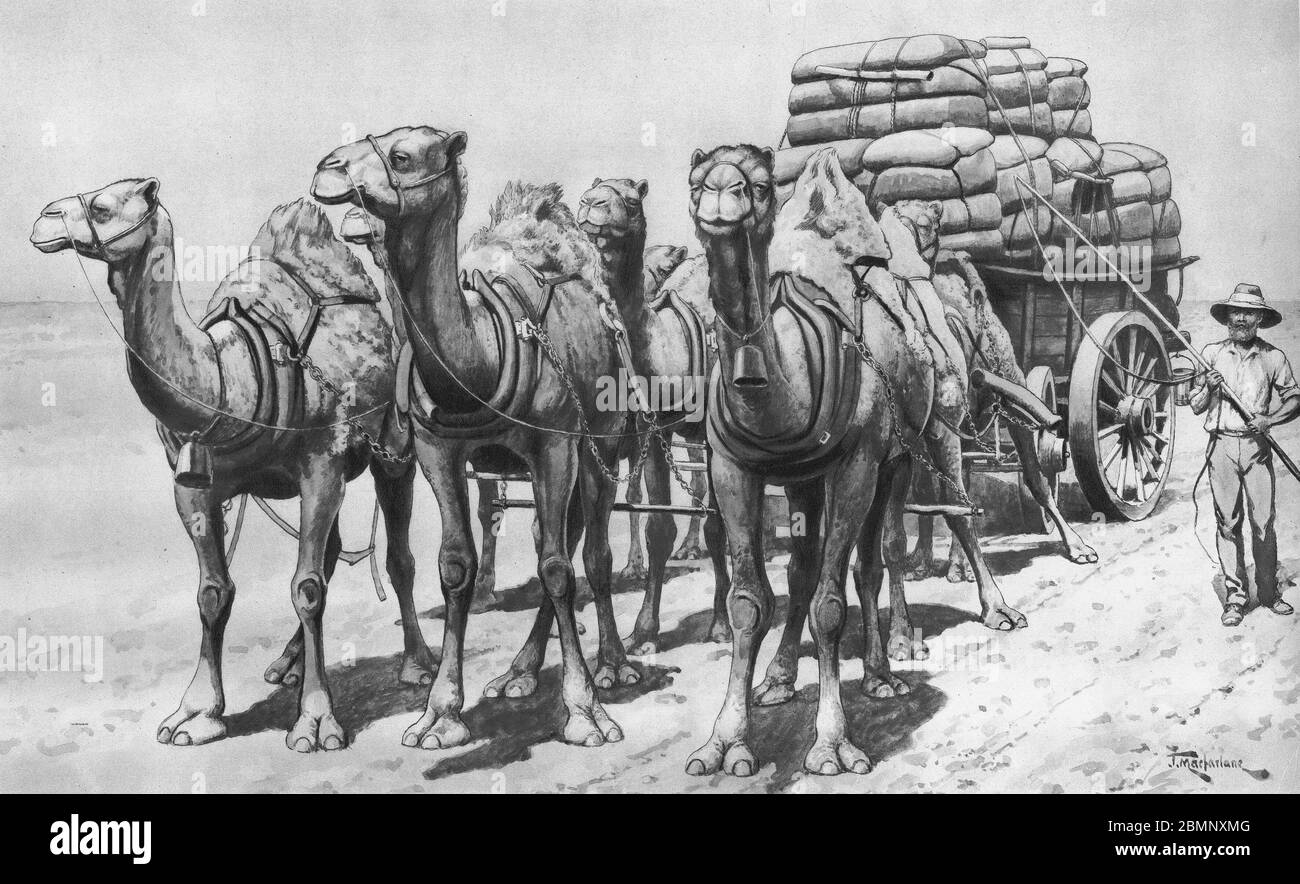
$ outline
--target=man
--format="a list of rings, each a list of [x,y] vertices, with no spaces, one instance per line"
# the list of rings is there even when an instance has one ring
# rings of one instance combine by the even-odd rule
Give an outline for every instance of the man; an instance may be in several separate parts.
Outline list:
[[[1201,353],[1211,369],[1191,392],[1191,405],[1195,414],[1206,413],[1205,427],[1211,438],[1207,456],[1217,524],[1217,548],[1227,593],[1221,623],[1230,627],[1240,625],[1248,598],[1242,516],[1249,518],[1259,604],[1285,616],[1294,610],[1277,592],[1277,547],[1274,523],[1275,481],[1271,450],[1264,436],[1272,427],[1292,420],[1300,411],[1300,392],[1285,353],[1256,336],[1259,329],[1275,327],[1281,320],[1281,313],[1267,304],[1259,285],[1240,283],[1228,299],[1211,305],[1211,315],[1228,329],[1228,339],[1207,345]],[[1253,418],[1247,421],[1220,393],[1224,385],[1235,392]]]

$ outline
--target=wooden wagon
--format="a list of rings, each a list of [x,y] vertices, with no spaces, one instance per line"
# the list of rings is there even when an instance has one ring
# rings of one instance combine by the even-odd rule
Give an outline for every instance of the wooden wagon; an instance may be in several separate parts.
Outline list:
[[[1028,388],[1063,418],[1064,433],[1042,432],[1037,449],[1054,491],[1068,461],[1092,510],[1122,520],[1143,520],[1153,511],[1166,484],[1174,452],[1176,396],[1174,354],[1189,347],[1190,335],[1168,335],[1123,280],[1106,268],[1091,277],[1072,274],[1059,282],[1051,271],[992,264],[977,265],[994,311],[1010,334],[1018,363],[1026,373]],[[1199,259],[1192,256],[1149,268],[1146,299],[1176,326],[1185,268]],[[994,427],[996,451],[970,451],[964,456],[972,471],[1014,472],[1020,469],[998,426]],[[1037,518],[1030,518],[1036,528],[1047,529]]]

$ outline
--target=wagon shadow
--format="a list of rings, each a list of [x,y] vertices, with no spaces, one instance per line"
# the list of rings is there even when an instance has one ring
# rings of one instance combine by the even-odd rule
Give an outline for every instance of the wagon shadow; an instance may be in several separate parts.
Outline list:
[[[463,714],[464,722],[476,739],[474,747],[460,754],[438,759],[423,775],[426,780],[435,780],[470,771],[497,771],[509,764],[530,759],[533,746],[557,740],[564,722],[560,667],[556,665],[544,668],[539,676],[538,688],[531,697],[519,699],[482,699]],[[634,664],[643,677],[638,684],[600,691],[600,700],[617,720],[616,706],[671,686],[677,668]]]
[[[351,737],[379,720],[397,714],[423,711],[428,695],[428,686],[404,686],[397,681],[402,655],[397,653],[389,656],[364,658],[349,666],[337,665],[328,668],[327,673],[336,718]],[[245,710],[225,716],[228,736],[234,738],[271,730],[287,731],[296,721],[298,710],[298,687],[277,686],[267,698],[255,702]]]

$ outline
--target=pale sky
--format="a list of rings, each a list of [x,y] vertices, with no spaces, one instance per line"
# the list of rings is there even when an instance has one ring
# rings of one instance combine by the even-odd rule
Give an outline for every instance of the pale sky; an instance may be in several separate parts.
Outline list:
[[[1296,2],[1081,0],[909,0],[895,3],[786,0],[731,2],[559,2],[555,0],[280,4],[201,0],[7,3],[0,21],[0,186],[7,208],[0,244],[1,300],[89,298],[71,255],[42,256],[27,244],[31,223],[46,202],[127,176],[157,176],[178,234],[188,243],[244,247],[275,204],[306,194],[314,164],[340,142],[409,123],[467,130],[470,195],[465,224],[482,224],[487,204],[509,178],[559,181],[572,201],[596,176],[647,178],[650,241],[696,245],[687,214],[686,171],[691,150],[736,140],[775,145],[785,125],[790,66],[803,51],[820,46],[913,33],[1026,36],[1046,54],[1076,56],[1089,63],[1094,129],[1100,140],[1138,141],[1167,154],[1184,223],[1183,252],[1203,256],[1188,278],[1192,296],[1210,297],[1244,279],[1259,282],[1273,300],[1293,299],[1300,228],[1300,25]],[[195,297],[211,293],[210,283],[186,290]]]

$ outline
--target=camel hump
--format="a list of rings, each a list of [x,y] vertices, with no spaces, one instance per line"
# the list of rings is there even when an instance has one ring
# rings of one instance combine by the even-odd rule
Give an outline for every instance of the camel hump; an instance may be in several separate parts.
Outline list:
[[[267,258],[290,269],[308,284],[316,296],[322,299],[335,299],[378,303],[379,293],[362,263],[345,243],[336,237],[330,220],[323,210],[312,201],[300,198],[275,208],[256,236],[252,245],[252,254]]]

